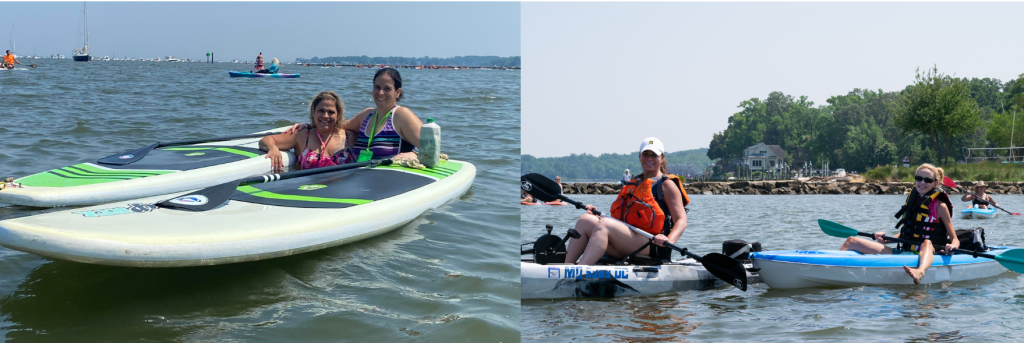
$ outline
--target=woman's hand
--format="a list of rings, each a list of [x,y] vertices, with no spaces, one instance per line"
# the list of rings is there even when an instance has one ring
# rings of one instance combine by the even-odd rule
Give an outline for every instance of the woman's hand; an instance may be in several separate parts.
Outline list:
[[[416,160],[418,159],[418,155],[414,152],[404,152],[406,153],[401,153],[392,157],[392,160],[399,160],[403,159],[412,160]]]
[[[873,235],[875,240],[878,242],[883,244],[887,242],[881,237],[885,235],[885,232],[875,232]]]
[[[310,124],[306,123],[296,123],[290,128],[283,132],[286,134],[293,134],[298,132],[299,131],[309,128]]]
[[[662,234],[657,234],[659,235],[655,235],[652,239],[652,242],[657,245],[663,247],[665,247],[664,243],[669,242],[668,237]]]
[[[271,159],[272,168],[273,172],[279,172],[283,170],[282,154],[278,148],[274,146],[271,146],[265,157]]]
[[[958,241],[956,244],[950,243],[951,244],[946,244],[943,248],[943,253],[947,254],[948,255],[952,253],[952,250],[960,248],[959,247]]]

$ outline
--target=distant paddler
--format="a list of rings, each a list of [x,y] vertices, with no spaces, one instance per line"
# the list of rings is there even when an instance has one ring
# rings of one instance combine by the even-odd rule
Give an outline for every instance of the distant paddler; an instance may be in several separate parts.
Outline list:
[[[276,74],[278,73],[280,64],[277,58],[273,58],[270,67],[265,69],[260,69],[256,71],[256,73],[269,74]]]
[[[985,193],[987,186],[984,181],[977,181],[974,186],[975,190],[974,194],[968,193],[964,194],[961,199],[964,202],[971,201],[974,209],[989,209],[989,204],[999,206],[990,195]]]
[[[680,238],[687,226],[686,205],[690,202],[679,177],[668,173],[663,144],[657,138],[649,137],[644,139],[640,148],[639,159],[644,173],[632,179],[627,183],[612,204],[610,214],[622,222],[601,217],[593,214],[594,206],[586,205],[587,212],[576,221],[575,230],[581,234],[581,238],[569,240],[565,263],[577,263],[583,265],[595,265],[606,252],[610,257],[622,259],[634,254],[655,259],[670,259],[672,250],[663,243],[675,243]],[[653,235],[651,240],[625,226],[622,221]],[[643,248],[649,244],[650,249]]]
[[[21,62],[17,60],[10,50],[6,50],[6,53],[3,59],[3,67],[7,69],[14,69],[14,64],[21,64]]]
[[[253,68],[254,69],[258,71],[258,70],[262,70],[264,67],[262,52],[260,52],[256,59],[256,63]]]

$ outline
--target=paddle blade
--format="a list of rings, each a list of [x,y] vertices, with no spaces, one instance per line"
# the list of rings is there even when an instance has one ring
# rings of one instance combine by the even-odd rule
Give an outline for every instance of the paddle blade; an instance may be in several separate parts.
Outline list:
[[[218,185],[206,188],[184,195],[156,203],[157,207],[194,211],[196,212],[205,211],[218,207],[228,201],[235,191],[239,184],[239,179]]]
[[[958,186],[952,179],[947,176],[944,176],[942,182],[943,185],[947,187],[955,189],[959,187]]]
[[[120,154],[116,154],[99,159],[97,162],[102,164],[115,165],[125,165],[136,162],[145,157],[148,153],[159,145],[159,143],[154,143],[145,147]]]
[[[1013,249],[1000,254],[995,256],[995,260],[1008,269],[1018,273],[1024,273],[1024,249]]]
[[[835,222],[827,220],[822,219],[818,219],[819,226],[823,232],[829,235],[834,237],[845,238],[859,235],[857,230]]]
[[[531,173],[521,176],[521,188],[535,198],[545,202],[552,201],[558,199],[557,195],[561,192],[558,184],[552,180],[538,173]]]
[[[745,291],[747,290],[747,277],[745,268],[740,262],[728,256],[718,253],[710,253],[701,258],[702,265],[712,274],[725,282]]]

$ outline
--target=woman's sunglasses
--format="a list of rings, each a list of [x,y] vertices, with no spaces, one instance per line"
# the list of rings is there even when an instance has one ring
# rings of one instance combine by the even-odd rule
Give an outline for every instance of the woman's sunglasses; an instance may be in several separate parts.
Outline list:
[[[926,183],[931,183],[935,182],[935,179],[922,177],[920,176],[915,176],[914,180],[918,182],[924,181]]]

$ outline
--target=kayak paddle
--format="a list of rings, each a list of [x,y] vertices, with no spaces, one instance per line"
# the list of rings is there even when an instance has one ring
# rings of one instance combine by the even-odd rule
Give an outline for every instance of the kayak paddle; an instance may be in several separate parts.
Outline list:
[[[157,142],[144,147],[119,154],[112,155],[99,159],[97,163],[112,165],[127,165],[138,161],[145,157],[152,149],[164,147],[195,144],[208,142],[234,140],[234,139],[253,138],[284,133],[283,132],[276,132],[253,134],[238,136],[218,137],[205,139],[169,142],[163,143]]]
[[[744,291],[747,289],[747,279],[746,270],[740,262],[728,256],[718,253],[710,253],[702,257],[690,252],[685,248],[681,248],[665,241],[664,245],[700,262],[709,272],[718,278]],[[556,182],[540,174],[532,173],[521,176],[521,188],[535,198],[545,202],[556,200],[562,200],[576,206],[579,209],[586,209],[585,205],[560,194],[560,187]],[[606,216],[596,210],[591,211],[596,215],[622,223],[635,232],[649,239],[653,239],[653,235],[633,226],[612,217]],[[566,261],[571,263],[576,261]]]
[[[976,258],[979,257],[994,259],[1000,263],[1003,267],[1018,273],[1024,273],[1024,249],[1012,249],[1004,252],[998,255],[985,254],[970,250],[960,249],[952,249],[953,252],[970,255]],[[862,236],[874,238],[873,234],[864,232],[860,232],[855,229],[846,226],[832,221],[822,219],[818,219],[819,227],[827,234],[831,236],[843,238],[855,236]],[[887,241],[909,244],[919,244],[920,242],[886,236],[881,237]]]
[[[943,184],[947,187],[959,189],[961,191],[971,195],[975,197],[978,201],[986,204],[987,205],[992,206],[1005,212],[1011,215],[1017,215],[1015,216],[1023,215],[1020,213],[1013,213],[1008,211],[985,200],[977,199],[978,197],[977,195],[964,189],[956,184],[951,178],[944,176],[943,180]]]
[[[393,159],[379,159],[369,161],[345,164],[327,167],[288,172],[279,174],[256,176],[232,181],[209,187],[181,196],[156,203],[155,206],[159,207],[199,212],[213,209],[227,202],[239,186],[247,184],[264,183],[312,175],[364,167],[374,167],[378,165],[392,165]]]

